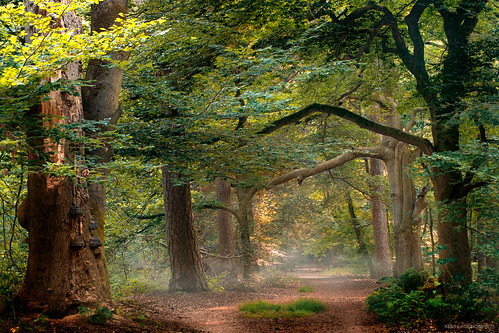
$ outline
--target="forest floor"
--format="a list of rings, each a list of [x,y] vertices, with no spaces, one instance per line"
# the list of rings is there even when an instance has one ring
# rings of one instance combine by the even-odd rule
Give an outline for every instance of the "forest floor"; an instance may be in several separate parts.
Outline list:
[[[156,292],[132,295],[119,305],[120,312],[104,325],[94,325],[89,323],[87,319],[78,314],[61,319],[48,321],[30,318],[23,318],[15,330],[10,329],[5,332],[100,332],[104,333],[119,332],[185,332],[202,333],[211,332],[216,333],[277,332],[340,332],[344,333],[385,332],[441,332],[431,325],[417,330],[388,327],[376,322],[374,316],[364,310],[366,296],[378,287],[375,281],[364,277],[344,276],[324,277],[319,270],[301,269],[291,273],[299,278],[299,282],[284,288],[262,287],[248,288],[219,292],[181,293],[175,294],[164,292]],[[328,304],[328,310],[310,317],[283,319],[261,318],[247,318],[239,313],[238,306],[246,301],[263,300],[275,303],[281,303],[295,300],[301,297],[318,299]],[[457,325],[450,326],[448,332],[494,332],[494,324]],[[302,293],[298,292],[299,286],[311,286],[314,292]],[[0,330],[8,328],[0,324]]]

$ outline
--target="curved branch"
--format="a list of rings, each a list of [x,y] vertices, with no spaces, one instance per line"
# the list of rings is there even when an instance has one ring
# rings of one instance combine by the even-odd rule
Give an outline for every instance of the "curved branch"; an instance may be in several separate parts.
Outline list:
[[[413,58],[415,62],[415,64],[419,71],[423,70],[425,65],[424,54],[425,47],[423,39],[420,32],[419,25],[419,21],[423,13],[427,7],[431,2],[430,0],[418,0],[415,4],[411,10],[409,15],[405,16],[405,21],[408,28],[409,35],[414,47],[414,54]]]
[[[412,110],[412,112],[411,119],[409,123],[404,129],[405,132],[409,132],[413,127],[415,125],[417,114],[425,110],[425,108],[421,107],[417,107]]]
[[[239,213],[235,210],[229,207],[225,206],[221,204],[207,203],[203,203],[205,204],[196,205],[195,209],[218,209],[230,212],[232,214],[237,218]]]
[[[300,120],[312,114],[320,112],[334,115],[351,122],[362,128],[384,135],[391,137],[405,143],[419,147],[425,154],[429,155],[435,150],[432,144],[429,140],[413,135],[409,134],[394,128],[378,124],[341,107],[314,103],[292,114],[282,118],[274,122],[269,126],[259,131],[258,134],[268,134],[273,132],[278,129],[287,125],[294,124]]]
[[[384,159],[385,154],[384,153],[385,147],[379,146],[370,148],[363,148],[340,155],[330,160],[320,163],[313,168],[308,169],[306,168],[296,169],[278,177],[272,179],[267,183],[267,187],[274,186],[285,183],[296,178],[300,186],[304,179],[317,174],[334,168],[360,157],[370,157]]]

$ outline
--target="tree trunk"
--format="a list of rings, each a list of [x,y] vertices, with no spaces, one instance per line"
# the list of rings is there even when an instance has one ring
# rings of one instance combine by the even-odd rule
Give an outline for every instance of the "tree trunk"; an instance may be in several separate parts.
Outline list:
[[[109,119],[110,124],[116,124],[120,115],[119,106],[119,100],[123,73],[122,69],[113,66],[108,62],[97,59],[93,59],[88,62],[85,80],[93,85],[82,87],[82,97],[84,117],[87,120],[103,121]],[[91,5],[91,29],[93,33],[97,33],[102,29],[107,29],[115,24],[115,19],[121,14],[127,14],[128,0],[103,0],[99,3]],[[88,186],[90,212],[98,227],[94,232],[103,242],[105,235],[106,188],[98,183],[92,182]],[[109,144],[105,143],[104,147],[91,150],[86,152],[87,156],[95,157],[97,163],[109,163],[113,154]],[[102,261],[105,266],[104,270],[106,287],[110,296],[110,285],[106,259],[102,250]],[[128,55],[121,53],[114,53],[111,57],[115,60],[125,60]],[[103,168],[99,170],[105,177],[108,173],[107,168]]]
[[[399,275],[409,268],[413,268],[418,271],[422,270],[421,235],[421,220],[418,215],[414,215],[416,202],[416,194],[413,182],[407,174],[407,170],[412,160],[411,153],[406,144],[398,142],[392,154],[385,161],[387,166],[394,217],[394,237],[395,243],[396,261],[394,269],[395,275]]]
[[[362,238],[361,232],[361,228],[356,217],[352,199],[350,194],[351,193],[347,192],[346,196],[348,208],[349,213],[351,222],[353,227],[360,250],[365,260],[369,270],[370,276],[373,278],[377,276],[376,271],[369,254],[366,246]]]
[[[410,165],[414,160],[415,154],[410,151],[407,144],[387,136],[382,136],[382,142],[383,146],[387,147],[384,160],[387,168],[390,188],[390,195],[392,203],[394,224],[393,228],[396,259],[394,270],[395,275],[399,275],[408,269],[413,267],[417,272],[423,269],[421,246],[421,232],[420,205],[425,204],[424,199],[425,191],[418,206],[416,204],[417,197],[414,183],[408,172]],[[390,98],[387,99],[392,103],[390,115],[386,116],[386,121],[389,126],[398,129],[402,128],[400,117],[396,112],[396,103]]]
[[[222,257],[222,264],[226,272],[233,277],[236,275],[234,255],[235,254],[234,247],[234,233],[232,219],[232,213],[226,210],[218,210],[217,213],[218,239],[219,253]],[[227,207],[231,207],[231,187],[229,181],[220,178],[216,178],[216,195],[217,201],[222,203]]]
[[[29,248],[28,266],[24,281],[17,295],[18,300],[37,310],[56,316],[62,316],[80,306],[96,307],[108,305],[111,301],[106,263],[102,255],[103,247],[97,236],[90,229],[91,221],[88,192],[83,179],[77,185],[64,177],[57,177],[45,174],[40,171],[28,174],[28,194],[18,213],[20,223],[27,228]],[[56,144],[49,139],[41,137],[42,130],[65,123],[81,121],[83,117],[81,98],[65,92],[52,91],[42,103],[31,108],[27,115],[30,121],[27,133],[28,142],[32,148],[31,162],[41,168],[46,161],[45,155],[51,154],[51,162],[61,164],[65,161],[77,161],[78,150],[70,152],[66,143]],[[51,81],[63,78],[69,82],[81,78],[81,63],[68,64],[64,73],[60,72]],[[59,21],[60,26],[77,32],[81,32],[81,21],[71,12],[67,12]],[[36,13],[40,12],[38,6],[29,1],[25,1],[26,10]],[[68,1],[61,1],[64,5]]]
[[[388,233],[386,222],[387,218],[386,213],[386,206],[382,199],[383,186],[376,184],[371,184],[370,188],[371,198],[371,213],[375,247],[378,276],[385,276],[390,275],[392,269]],[[384,177],[384,162],[378,159],[370,158],[369,161],[370,167],[369,172],[372,177]]]
[[[190,183],[180,175],[173,175],[166,166],[162,168],[163,186],[163,191],[165,210],[165,215],[167,234],[167,240],[171,272],[172,275],[169,286],[170,291],[186,291],[191,292],[208,290],[207,282],[204,272],[198,247],[193,217],[190,187]],[[174,184],[179,181],[183,181],[182,185]]]
[[[252,272],[253,266],[253,250],[250,239],[251,233],[251,229],[252,215],[251,206],[242,203],[247,202],[249,196],[253,196],[250,191],[243,189],[238,189],[236,192],[240,207],[239,211],[239,215],[238,222],[240,228],[241,250],[242,257],[243,263],[243,278],[245,279],[249,278]]]
[[[440,269],[443,271],[443,281],[450,281],[453,279],[467,283],[471,282],[472,273],[471,266],[471,253],[469,243],[468,231],[466,225],[467,218],[466,197],[458,195],[462,190],[457,176],[452,177],[451,173],[446,174],[433,177],[433,181],[435,193],[435,199],[439,205],[438,223],[437,227],[438,233],[438,242],[441,248],[439,252]]]

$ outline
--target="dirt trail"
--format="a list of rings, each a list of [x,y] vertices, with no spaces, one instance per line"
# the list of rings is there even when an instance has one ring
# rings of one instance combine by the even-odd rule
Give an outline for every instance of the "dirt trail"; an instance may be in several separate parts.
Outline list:
[[[158,322],[165,322],[165,318],[180,325],[177,329],[183,332],[212,332],[216,333],[265,332],[363,332],[388,332],[382,325],[376,323],[373,316],[366,313],[363,309],[365,297],[377,287],[374,280],[349,276],[339,277],[323,277],[320,271],[307,269],[293,272],[300,280],[300,285],[310,285],[314,291],[310,293],[299,293],[296,286],[288,288],[260,288],[252,290],[198,293],[194,294],[176,294],[160,293],[137,295],[130,298],[128,304],[128,311],[135,309],[149,319]],[[252,319],[241,316],[238,312],[238,305],[244,302],[260,299],[278,303],[290,301],[301,297],[309,297],[323,300],[328,306],[328,311],[311,317],[288,319]]]

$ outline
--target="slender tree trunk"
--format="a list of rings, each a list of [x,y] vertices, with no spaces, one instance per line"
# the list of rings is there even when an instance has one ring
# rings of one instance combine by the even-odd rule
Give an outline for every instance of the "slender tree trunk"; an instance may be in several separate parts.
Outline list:
[[[434,228],[434,224],[433,217],[431,211],[432,210],[428,210],[430,221],[429,228],[431,244],[432,260],[432,275],[435,275],[436,271],[436,265],[435,246],[435,242],[433,232]]]
[[[389,244],[388,231],[386,225],[386,206],[382,200],[383,186],[376,184],[371,184],[370,188],[371,198],[371,213],[375,247],[378,276],[383,276],[390,275],[392,270],[391,259]],[[372,177],[384,177],[384,162],[378,159],[370,158],[369,161],[370,167],[369,172]]]
[[[172,174],[166,166],[162,168],[163,186],[163,190],[168,248],[171,272],[172,275],[169,286],[170,291],[175,291],[179,290],[193,292],[207,290],[208,288],[206,279],[204,272],[198,247],[193,217],[190,187],[190,183],[180,175]],[[177,180],[183,181],[183,185],[174,185]]]
[[[243,264],[243,278],[248,279],[252,273],[253,265],[253,249],[250,238],[251,234],[251,229],[252,215],[251,206],[249,205],[247,206],[242,208],[242,209],[239,213],[238,223],[239,223],[240,230],[241,248]],[[238,189],[236,192],[239,203],[239,205],[246,201],[247,197],[253,195],[244,189]]]
[[[17,295],[17,299],[31,307],[55,316],[62,316],[79,306],[95,307],[100,305],[104,306],[111,302],[106,265],[102,255],[103,249],[99,240],[94,238],[90,229],[91,220],[88,191],[83,180],[78,184],[74,184],[68,178],[52,176],[35,171],[28,176],[28,194],[18,213],[20,223],[27,228],[29,248],[28,266],[24,281]],[[84,154],[77,150],[70,152],[66,143],[55,144],[48,138],[42,138],[42,130],[73,121],[77,122],[83,120],[83,113],[81,99],[66,92],[53,91],[40,105],[32,107],[27,115],[30,125],[27,131],[28,141],[32,148],[31,162],[35,165],[44,165],[46,153],[51,153],[51,162],[61,164],[65,161],[75,161]],[[71,81],[82,78],[81,63],[68,64],[64,73],[60,72],[50,80],[54,81],[60,79]],[[57,22],[60,26],[77,32],[81,31],[81,21],[72,12],[68,12]],[[33,2],[25,1],[25,5],[28,11],[39,13],[39,8]],[[65,4],[69,2],[64,0],[60,2]],[[75,169],[80,174],[81,170]]]
[[[377,277],[376,271],[369,254],[366,246],[362,238],[361,232],[361,228],[356,217],[353,202],[350,193],[347,192],[346,198],[351,222],[353,227],[360,250],[366,261],[371,277]]]
[[[234,254],[235,256],[234,245],[234,233],[232,219],[232,213],[226,210],[217,210],[217,216],[218,238],[219,254],[224,258],[222,259],[224,268],[229,275],[234,277],[236,275]],[[228,181],[217,177],[216,182],[216,197],[218,201],[229,207],[231,206],[231,187]]]

